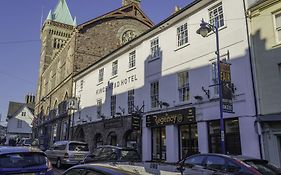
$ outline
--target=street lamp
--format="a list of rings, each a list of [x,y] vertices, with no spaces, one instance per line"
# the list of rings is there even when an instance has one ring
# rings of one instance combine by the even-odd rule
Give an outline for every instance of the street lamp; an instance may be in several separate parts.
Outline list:
[[[216,37],[216,52],[215,52],[217,56],[217,68],[218,80],[219,94],[219,102],[220,120],[221,140],[221,151],[224,155],[225,153],[225,146],[224,123],[223,118],[222,99],[222,86],[221,75],[220,60],[219,43],[218,26],[218,22],[216,19],[215,24],[215,25],[210,24],[206,22],[202,19],[200,26],[200,27],[196,32],[196,33],[201,35],[201,36],[205,37],[207,36],[209,32],[213,31],[215,33]]]

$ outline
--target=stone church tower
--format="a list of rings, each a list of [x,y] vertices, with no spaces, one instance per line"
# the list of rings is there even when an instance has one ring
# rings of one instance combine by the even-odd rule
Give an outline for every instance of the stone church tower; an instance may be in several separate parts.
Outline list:
[[[73,19],[65,0],[58,0],[58,4],[53,11],[50,11],[41,29],[41,50],[39,70],[39,76],[37,84],[37,90],[35,108],[35,115],[37,118],[39,125],[34,128],[40,141],[48,146],[55,141],[68,139],[72,137],[70,133],[71,123],[67,104],[70,99],[74,99],[73,94],[73,80],[74,76],[84,69],[102,59],[106,56],[127,43],[152,27],[153,23],[144,13],[140,8],[138,0],[123,0],[121,7],[110,12],[78,25],[76,25],[76,18]]]
[[[70,37],[74,30],[76,26],[76,18],[73,20],[66,2],[65,0],[59,0],[59,1],[56,7],[52,13],[52,9],[50,11],[47,18],[44,23],[41,30],[41,50],[39,70],[39,78],[38,83],[42,83],[41,77],[44,72],[53,60],[54,56]],[[41,86],[38,86],[37,93],[37,97],[40,97],[41,91]]]
[[[76,25],[76,19],[73,20],[65,0],[60,0],[55,9],[53,13],[50,9],[50,11],[41,31],[41,43],[42,41],[41,60],[40,65],[42,70],[44,71],[48,66],[52,60],[51,59],[57,52],[65,43],[68,38],[70,38],[70,36],[74,29]]]

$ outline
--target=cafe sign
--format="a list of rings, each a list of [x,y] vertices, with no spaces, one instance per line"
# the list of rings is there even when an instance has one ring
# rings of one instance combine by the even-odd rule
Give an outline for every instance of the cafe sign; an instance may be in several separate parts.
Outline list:
[[[153,127],[171,125],[184,124],[197,121],[196,120],[195,115],[195,107],[190,108],[184,109],[179,110],[162,113],[149,115],[146,116],[146,126],[149,127]]]

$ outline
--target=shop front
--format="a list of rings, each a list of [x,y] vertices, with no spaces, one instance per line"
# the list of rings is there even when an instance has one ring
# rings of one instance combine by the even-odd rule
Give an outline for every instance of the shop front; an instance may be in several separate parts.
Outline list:
[[[146,129],[150,130],[151,140],[151,156],[151,161],[170,162],[174,162],[186,156],[192,155],[198,153],[198,139],[196,119],[195,112],[195,107],[177,110],[164,112],[163,112],[146,116]]]

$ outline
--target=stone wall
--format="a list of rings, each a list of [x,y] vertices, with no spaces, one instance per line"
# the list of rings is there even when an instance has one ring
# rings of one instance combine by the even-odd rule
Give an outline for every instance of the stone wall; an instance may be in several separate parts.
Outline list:
[[[104,56],[110,53],[121,46],[122,46],[122,35],[125,31],[129,30],[133,30],[138,36],[150,28],[144,24],[136,19],[128,18],[117,19],[115,18],[108,18],[106,19],[97,21],[97,22],[88,25],[82,28],[77,35],[76,39],[75,60],[75,68],[77,72],[88,66],[92,64]]]

